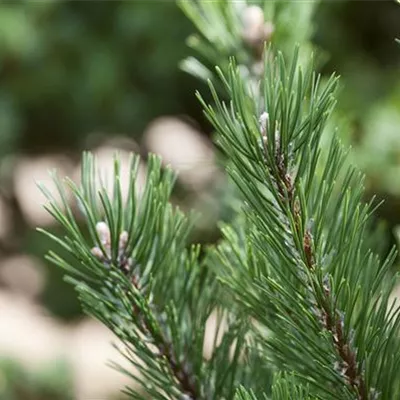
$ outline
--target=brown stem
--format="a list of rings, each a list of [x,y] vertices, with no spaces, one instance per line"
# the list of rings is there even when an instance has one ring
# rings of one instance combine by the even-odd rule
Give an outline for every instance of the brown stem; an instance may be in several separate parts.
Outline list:
[[[159,354],[157,355],[166,359],[170,368],[171,372],[178,382],[183,393],[189,396],[190,400],[196,400],[201,398],[198,394],[194,377],[189,373],[187,365],[178,361],[174,353],[172,346],[164,336],[161,331],[155,332],[151,324],[148,324],[145,318],[142,319],[142,329],[150,334],[155,340]],[[140,290],[138,280],[134,277],[130,280],[136,289]],[[137,316],[137,309],[135,305],[133,308],[133,313]]]
[[[323,322],[327,330],[331,333],[334,346],[341,359],[342,359],[341,372],[344,376],[348,384],[358,391],[358,399],[363,400],[367,400],[368,398],[367,392],[364,380],[362,376],[359,372],[355,351],[351,349],[351,345],[346,342],[343,331],[343,322],[337,309],[331,311],[328,305],[331,296],[331,292],[328,283],[324,287],[326,301],[321,306],[323,314]]]
[[[321,301],[316,295],[317,305],[322,313],[323,326],[331,333],[334,346],[338,355],[342,359],[341,367],[341,371],[348,385],[349,385],[358,392],[358,400],[368,400],[368,396],[366,386],[364,380],[356,359],[356,351],[351,348],[351,344],[347,342],[343,332],[343,322],[337,309],[331,310],[329,305],[333,303],[332,295],[328,282],[324,286],[324,296]],[[283,156],[277,152],[275,161],[278,167],[277,187],[281,200],[287,201],[293,215],[295,224],[296,234],[300,234],[301,211],[296,201],[294,194],[294,189],[291,178],[282,159]],[[312,246],[312,236],[308,228],[306,230],[303,236],[303,247],[300,251],[304,252],[307,268],[311,271],[315,271],[315,256]]]
[[[185,365],[180,363],[176,361],[176,356],[173,354],[172,345],[164,343],[158,347],[160,354],[166,358],[168,362],[172,372],[178,381],[180,385],[182,390],[185,394],[190,396],[190,399],[194,400],[199,398],[196,387],[194,378],[190,375]]]
[[[162,323],[159,321],[159,329],[154,329],[154,326],[148,320],[145,315],[141,314],[139,309],[136,304],[132,304],[132,315],[137,319],[142,331],[147,333],[153,339],[158,350],[157,356],[165,359],[169,365],[171,373],[179,383],[182,393],[188,396],[188,400],[196,400],[201,398],[197,392],[196,382],[193,376],[189,372],[189,366],[185,363],[179,362],[173,350],[172,344],[168,340],[162,331]],[[138,292],[142,292],[139,282],[138,276],[135,270],[134,261],[126,253],[126,248],[128,241],[128,233],[125,231],[120,234],[118,249],[118,256],[116,262],[119,270],[126,276],[130,275],[130,283]],[[109,255],[111,254],[111,238],[109,229],[105,222],[99,222],[97,226],[99,237],[103,238],[106,254],[105,256],[100,248],[96,246],[92,249],[92,253],[96,258],[107,266],[111,265],[112,261]]]

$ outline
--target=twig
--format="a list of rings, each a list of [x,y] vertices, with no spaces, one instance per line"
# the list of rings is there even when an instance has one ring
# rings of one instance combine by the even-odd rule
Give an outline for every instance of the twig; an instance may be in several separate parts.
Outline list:
[[[157,349],[159,350],[158,356],[163,357],[167,360],[169,366],[172,374],[176,378],[180,385],[182,392],[186,395],[185,400],[196,400],[200,398],[197,392],[196,384],[195,380],[188,370],[188,366],[184,363],[180,363],[174,353],[172,346],[164,336],[160,329],[156,332],[152,327],[152,325],[147,323],[145,317],[142,321],[142,328],[155,340]],[[130,280],[137,290],[140,291],[140,287],[137,279]]]
[[[140,328],[149,335],[153,339],[158,350],[157,356],[163,358],[167,361],[171,372],[179,384],[185,400],[198,400],[200,397],[197,392],[196,381],[189,371],[188,365],[178,361],[171,344],[162,332],[161,323],[159,323],[161,329],[154,329],[153,324],[149,324],[144,314],[140,320]],[[134,265],[133,261],[126,253],[126,246],[128,242],[128,233],[124,231],[120,234],[119,241],[118,256],[116,262],[118,269],[125,275],[130,277],[130,282],[138,292],[142,292],[137,275],[133,269]],[[98,222],[96,229],[105,253],[97,246],[92,249],[92,254],[108,268],[111,264],[111,235],[108,225],[104,222]],[[137,316],[140,311],[135,304],[132,307],[132,315]]]
[[[368,400],[368,395],[364,379],[357,362],[356,354],[356,350],[352,349],[351,343],[347,342],[343,330],[343,323],[340,311],[336,309],[331,310],[330,305],[334,303],[330,286],[328,281],[323,283],[324,293],[324,297],[320,300],[316,295],[315,297],[322,316],[321,320],[323,325],[331,334],[334,347],[338,355],[341,359],[341,363],[338,367],[347,384],[357,391],[357,400]],[[287,170],[287,163],[278,146],[275,156],[275,162],[277,166],[278,175],[276,178],[277,187],[279,195],[282,201],[286,201],[294,218],[296,234],[300,234],[301,210],[295,198],[295,190],[290,175]],[[301,251],[304,252],[307,267],[311,272],[316,270],[315,257],[313,249],[312,236],[309,228],[306,229],[303,235],[303,243]],[[272,168],[269,172],[272,173]]]

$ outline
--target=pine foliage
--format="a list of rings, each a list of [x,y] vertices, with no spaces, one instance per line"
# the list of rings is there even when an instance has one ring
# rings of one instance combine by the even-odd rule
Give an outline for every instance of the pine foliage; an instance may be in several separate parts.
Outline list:
[[[180,6],[196,23],[201,35],[190,41],[202,59],[191,63],[191,70],[209,79],[212,104],[197,95],[216,132],[215,144],[226,157],[226,170],[238,190],[239,209],[233,222],[220,225],[223,238],[216,246],[191,245],[189,237],[194,216],[185,214],[169,203],[175,178],[173,172],[162,167],[158,156],[149,156],[146,182],[142,190],[137,184],[138,156],[132,156],[128,194],[124,197],[121,186],[121,165],[116,155],[111,187],[100,177],[94,156],[84,153],[80,186],[68,179],[61,181],[55,176],[60,199],[41,186],[49,201],[47,209],[64,228],[65,236],[61,238],[46,232],[64,251],[48,253],[49,260],[66,270],[69,281],[76,287],[84,310],[107,326],[118,338],[118,348],[133,368],[119,368],[136,383],[124,392],[133,399],[230,399],[241,400],[328,399],[390,400],[400,398],[400,311],[391,294],[397,278],[391,273],[396,251],[383,258],[371,248],[370,217],[374,210],[373,201],[364,203],[363,176],[347,162],[345,152],[335,134],[327,145],[322,139],[333,113],[338,78],[334,75],[325,82],[316,72],[312,59],[306,64],[297,47],[292,50],[281,40],[283,52],[278,51],[275,42],[265,47],[265,36],[261,53],[250,52],[243,38],[238,3],[220,0],[213,2],[181,1]],[[280,35],[293,43],[293,35],[284,35],[283,21],[299,3],[263,2]],[[304,41],[308,39],[312,3],[301,7]],[[258,74],[243,75],[243,66],[248,64],[258,62]],[[79,212],[72,209],[67,200],[69,192],[74,196]],[[206,62],[220,64],[215,73],[206,66]],[[207,358],[204,350],[211,337],[212,346]],[[206,329],[212,319],[216,329]]]
[[[127,370],[122,370],[134,379],[152,399],[181,398],[232,398],[237,382],[248,382],[253,373],[249,367],[243,365],[239,369],[239,355],[246,350],[245,331],[240,319],[221,306],[219,283],[208,269],[203,266],[199,258],[200,246],[189,246],[187,239],[192,220],[169,203],[174,177],[171,170],[162,171],[159,157],[149,156],[146,184],[142,193],[137,190],[136,179],[139,158],[132,157],[129,193],[124,204],[120,181],[120,164],[116,156],[112,189],[99,179],[94,157],[88,153],[83,155],[81,188],[67,178],[64,185],[55,177],[61,200],[57,201],[45,187],[40,186],[50,202],[47,209],[64,228],[67,236],[58,238],[48,233],[72,258],[66,259],[50,251],[47,259],[69,272],[69,282],[75,285],[85,311],[106,325],[120,340],[119,350],[140,374]],[[216,326],[210,359],[203,358],[206,323],[213,311],[216,315]],[[67,201],[67,189],[72,192],[87,223],[88,235],[84,235]],[[125,390],[133,398],[145,398],[132,387]]]

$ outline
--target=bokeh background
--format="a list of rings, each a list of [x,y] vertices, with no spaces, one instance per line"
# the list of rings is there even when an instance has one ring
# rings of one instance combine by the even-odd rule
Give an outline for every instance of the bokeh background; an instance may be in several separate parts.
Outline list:
[[[143,171],[147,152],[156,152],[180,172],[175,200],[184,208],[197,208],[204,216],[197,225],[194,240],[212,242],[218,238],[215,221],[227,215],[220,199],[228,195],[223,174],[218,169],[210,139],[211,131],[194,96],[195,89],[204,89],[204,84],[179,70],[179,62],[190,54],[184,40],[195,29],[172,1],[0,1],[0,399],[17,400],[117,399],[126,379],[104,365],[108,359],[119,361],[118,355],[109,344],[113,338],[105,329],[83,316],[72,289],[63,281],[61,272],[45,262],[44,255],[53,244],[35,230],[39,225],[57,234],[58,230],[42,207],[43,199],[34,181],[43,181],[51,187],[48,171],[56,168],[60,174],[78,178],[81,150],[90,149],[98,155],[101,166],[108,167],[115,149],[119,150],[123,161],[130,150],[143,155]],[[400,6],[395,1],[374,1],[326,1],[319,5],[315,17],[314,43],[325,56],[321,71],[325,76],[336,70],[342,77],[337,116],[345,128],[339,132],[344,142],[352,146],[351,158],[365,171],[368,197],[373,193],[386,201],[377,213],[383,226],[383,245],[388,246],[395,241],[395,231],[400,222],[400,46],[394,42],[400,36]]]

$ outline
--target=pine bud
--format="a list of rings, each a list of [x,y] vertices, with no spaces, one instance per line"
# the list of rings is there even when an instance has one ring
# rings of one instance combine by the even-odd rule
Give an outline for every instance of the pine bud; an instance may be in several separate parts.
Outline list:
[[[267,21],[263,26],[263,40],[268,41],[270,40],[275,29],[273,24],[272,23],[272,22]]]
[[[269,115],[267,112],[263,112],[260,117],[259,120],[260,128],[263,138],[267,139],[267,130],[269,119]]]
[[[93,247],[91,250],[92,255],[98,259],[98,260],[103,261],[104,257],[103,253],[99,247]]]
[[[265,22],[264,11],[258,6],[253,5],[245,8],[242,19],[243,23],[243,31],[242,36],[245,42],[250,46],[256,48],[257,51],[260,52],[260,46],[262,47],[264,42],[270,40],[274,30],[274,25],[270,22]]]
[[[180,400],[193,400],[192,397],[186,394],[182,394],[180,397]]]
[[[262,33],[264,24],[264,14],[262,9],[258,6],[252,5],[254,6],[249,6],[244,10],[243,17],[243,23],[244,27],[243,36],[244,40],[250,45],[253,45],[258,42]]]
[[[125,250],[126,247],[128,242],[129,236],[127,231],[122,231],[119,238],[119,250],[121,251]]]
[[[265,61],[261,60],[256,62],[251,66],[251,70],[253,74],[257,77],[261,77],[263,75],[264,71],[264,62]]]
[[[111,236],[110,231],[108,226],[105,222],[101,221],[96,224],[96,230],[100,240],[103,245],[108,246],[110,245],[111,241]]]

